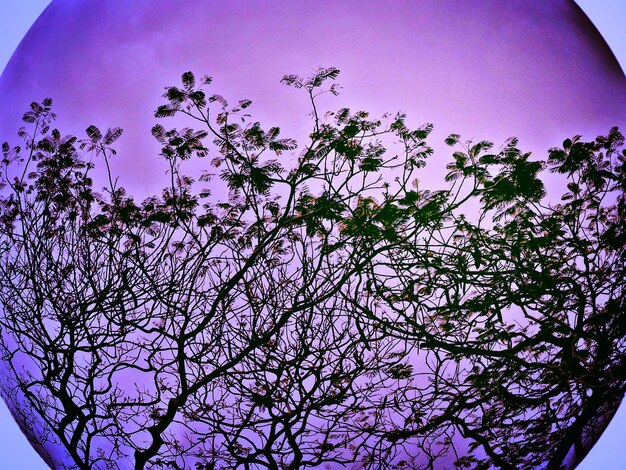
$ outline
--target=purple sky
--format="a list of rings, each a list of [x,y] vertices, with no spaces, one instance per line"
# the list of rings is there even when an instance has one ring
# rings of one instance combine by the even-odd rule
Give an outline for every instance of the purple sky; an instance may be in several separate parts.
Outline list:
[[[283,73],[306,73],[321,65],[341,68],[342,96],[324,102],[330,109],[346,105],[378,112],[402,110],[408,112],[410,123],[434,122],[437,128],[434,140],[454,131],[466,137],[487,138],[499,143],[511,134],[521,137],[521,147],[540,151],[559,143],[565,136],[583,132],[590,138],[616,124],[626,127],[626,79],[594,28],[571,2],[471,1],[421,1],[417,10],[414,2],[265,2],[212,2],[209,9],[200,1],[179,2],[159,0],[139,4],[120,0],[98,1],[55,0],[30,32],[0,79],[0,136],[13,136],[19,116],[30,101],[52,95],[64,130],[80,133],[91,122],[103,127],[117,125],[126,128],[116,169],[126,175],[122,181],[138,190],[159,188],[150,183],[163,175],[155,144],[149,138],[153,110],[165,85],[176,83],[181,72],[188,69],[215,76],[214,90],[233,100],[246,97],[254,99],[253,115],[263,123],[280,125],[297,139],[304,129],[306,107],[303,96],[278,84]]]
[[[182,70],[215,76],[214,90],[232,99],[251,98],[255,105],[251,112],[263,123],[279,125],[288,136],[301,137],[306,130],[306,104],[303,96],[278,84],[283,73],[308,73],[318,66],[336,66],[342,70],[340,81],[344,89],[340,98],[322,102],[331,109],[347,105],[381,114],[386,111],[407,111],[412,124],[435,123],[434,141],[454,131],[468,138],[489,139],[499,143],[511,135],[519,136],[523,148],[541,152],[570,135],[582,133],[592,137],[615,124],[626,124],[626,81],[615,58],[582,12],[569,1],[539,2],[484,0],[480,3],[467,1],[419,1],[377,2],[368,1],[320,2],[225,1],[221,2],[156,0],[148,2],[66,0],[53,2],[28,34],[0,80],[0,134],[10,136],[20,115],[31,100],[53,96],[61,124],[67,132],[82,132],[88,124],[123,127],[126,131],[116,169],[131,189],[153,191],[161,186],[149,184],[162,174],[157,145],[147,136],[154,121],[152,114],[165,85],[177,83]]]

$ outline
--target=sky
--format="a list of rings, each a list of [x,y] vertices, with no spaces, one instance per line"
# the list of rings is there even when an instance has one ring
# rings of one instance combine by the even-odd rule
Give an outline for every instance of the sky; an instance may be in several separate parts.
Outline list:
[[[0,71],[2,70],[21,39],[32,23],[49,2],[38,0],[0,0]],[[626,4],[621,0],[605,0],[601,2],[590,0],[579,0],[579,4],[592,20],[611,47],[621,64],[622,69],[626,69],[626,38],[620,28],[626,19]],[[0,469],[20,469],[35,470],[46,468],[32,450],[19,430],[12,420],[3,403],[0,406]],[[615,419],[584,463],[578,468],[592,470],[598,468],[617,469],[626,468],[626,450],[623,445],[623,436],[626,431],[626,406],[622,406]]]

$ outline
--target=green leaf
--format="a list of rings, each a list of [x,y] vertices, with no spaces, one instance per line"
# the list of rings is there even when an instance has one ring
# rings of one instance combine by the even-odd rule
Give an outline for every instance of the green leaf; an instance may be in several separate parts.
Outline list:
[[[453,146],[459,141],[460,137],[460,135],[456,134],[450,134],[444,141],[447,145],[452,146]]]
[[[244,99],[246,100],[240,100],[238,104],[241,109],[245,109],[249,107],[252,103],[252,101],[248,99]]]
[[[178,112],[178,108],[174,106],[170,105],[162,105],[157,108],[157,109],[154,114],[155,117],[158,118],[172,117],[173,116]]]
[[[378,170],[382,164],[383,160],[379,158],[370,157],[366,157],[361,160],[360,165],[360,169],[364,171],[368,171],[369,172]]]

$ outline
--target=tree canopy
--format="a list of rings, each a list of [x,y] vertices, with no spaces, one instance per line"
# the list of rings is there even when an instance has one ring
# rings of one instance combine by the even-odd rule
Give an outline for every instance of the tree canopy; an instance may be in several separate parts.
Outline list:
[[[279,127],[264,127],[249,116],[250,99],[231,105],[220,95],[207,93],[212,80],[185,72],[180,85],[167,87],[155,118],[174,118],[190,127],[153,126],[170,181],[161,193],[138,202],[119,185],[109,166],[121,129],[89,126],[83,139],[55,130],[51,99],[31,104],[20,133],[22,146],[2,145],[0,216],[0,314],[3,396],[35,448],[52,467],[71,469],[263,469],[335,468],[392,469],[463,468],[572,468],[589,450],[622,400],[626,382],[626,152],[617,127],[589,142],[575,135],[540,160],[520,150],[514,137],[498,148],[488,141],[471,142],[453,134],[446,139],[453,155],[439,190],[418,181],[433,150],[427,143],[432,125],[410,128],[403,113],[375,118],[361,111],[320,112],[319,95],[336,92],[337,68],[324,68],[309,77],[285,76],[282,82],[301,91],[311,103],[311,131],[304,145],[281,135]],[[565,192],[560,201],[546,198],[545,172],[559,173]],[[186,175],[186,160],[208,157],[205,173]],[[101,191],[94,189],[94,166],[105,165],[106,182]]]

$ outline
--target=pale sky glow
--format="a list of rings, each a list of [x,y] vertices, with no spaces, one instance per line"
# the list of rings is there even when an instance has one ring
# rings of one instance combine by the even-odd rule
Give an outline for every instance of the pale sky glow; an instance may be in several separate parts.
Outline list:
[[[48,0],[0,0],[0,72],[5,69],[11,55],[30,26],[48,4]],[[626,22],[626,3],[622,0],[578,0],[577,2],[590,18],[611,47],[623,70],[626,70],[626,36],[621,29]],[[526,129],[521,130],[522,138],[526,137],[530,141],[532,136],[536,136],[537,141],[532,141],[529,145],[550,140],[557,132],[562,139],[560,124],[565,129],[575,128],[582,118],[568,115],[569,110],[586,111],[593,121],[591,128],[604,125],[600,105],[595,104],[594,100],[611,101],[606,97],[614,91],[605,89],[579,97],[581,103],[565,103],[561,110],[568,121],[564,123],[557,122],[559,115],[557,107],[549,108],[541,118],[556,124],[542,135],[544,123],[533,124],[529,121]],[[14,469],[37,470],[46,468],[30,446],[13,421],[3,402],[0,404],[0,469]],[[583,470],[608,469],[626,469],[626,461],[623,441],[626,434],[626,404],[623,404],[608,429],[586,459],[578,468]],[[396,110],[396,103],[402,103],[402,94],[393,90],[379,89],[375,101],[368,102],[369,95],[356,96],[355,91],[363,87],[363,82],[347,67],[348,71],[340,83],[347,89],[345,96],[349,99],[362,98],[363,108],[377,111]],[[152,106],[150,102],[138,124],[125,116],[126,112],[120,105],[130,102],[133,107],[146,107],[146,102],[142,97],[126,96],[116,96],[113,91],[100,99],[113,103],[103,116],[112,117],[121,121],[113,123],[131,131],[134,125],[141,129],[142,120],[151,114]],[[289,95],[285,89],[280,88],[281,98],[273,94],[271,83],[276,82],[279,77],[261,74],[256,78],[264,88],[255,104],[255,115],[263,122],[272,120],[263,118],[263,109],[272,103]],[[61,111],[56,110],[63,116],[75,111],[78,115],[82,105],[81,100],[92,93],[97,94],[107,79],[105,75],[99,83],[94,77],[93,89],[81,89],[81,83],[66,83],[66,92],[77,90],[76,102],[61,103]],[[485,122],[498,122],[501,126],[501,132],[505,133],[508,125],[515,129],[515,119],[508,120],[506,110],[512,105],[506,101],[507,97],[503,95],[500,107],[494,106],[493,114],[484,116]],[[543,102],[550,93],[558,93],[559,82],[555,81],[540,90],[546,96],[532,96],[538,87],[518,92],[527,98],[529,109],[543,109]],[[312,45],[316,57],[312,64],[303,58],[290,60],[291,67],[295,66],[297,70],[284,70],[278,65],[272,66],[284,73],[306,71],[326,58],[324,48],[315,49]],[[227,84],[225,78],[218,78],[220,92],[226,85],[231,88],[224,93],[237,98],[247,96],[240,96],[250,82],[249,78],[244,77],[235,79]],[[9,74],[17,74],[24,70],[29,70],[30,65],[25,62],[19,62],[6,69],[7,73],[0,81],[0,95],[7,91],[2,88],[4,83],[15,83],[20,80]],[[189,60],[207,53],[204,49],[186,49],[173,38],[174,45],[168,50],[171,55],[178,52]],[[44,80],[52,86],[60,84],[62,76],[57,74],[58,66],[52,59],[49,65],[43,65],[43,70],[50,71]],[[474,128],[471,113],[459,113],[458,126],[468,133],[479,132]],[[140,67],[145,66],[150,63],[151,58],[147,51],[156,45],[161,45],[159,37],[155,37],[140,46],[144,48],[135,52],[139,55],[148,54]],[[172,78],[158,74],[144,86],[159,90],[157,84],[166,85]],[[418,121],[433,120],[437,125],[437,119],[443,121],[450,110],[444,109],[436,112],[431,116],[418,116]],[[51,55],[56,48],[63,47],[64,35],[60,33],[55,37],[59,42],[46,45],[47,49],[41,52],[42,58],[47,53]],[[98,50],[99,57],[105,62],[114,60],[114,55],[107,55],[110,44],[101,45],[102,49]],[[81,19],[97,31],[99,17],[86,14]],[[226,54],[215,59],[225,67],[231,66],[238,59],[229,57]],[[93,43],[86,41],[84,50],[80,44],[71,44],[78,53],[91,50]],[[374,56],[384,68],[393,61],[382,54]],[[535,64],[520,64],[521,74],[534,68]],[[0,133],[5,134],[7,121],[0,115]],[[11,112],[16,108],[21,97],[17,92],[14,102],[10,102]],[[91,65],[87,61],[86,72],[98,76],[100,69],[90,70]],[[128,76],[128,80],[135,83],[144,82],[143,77]],[[392,24],[380,26],[382,34],[394,29]],[[85,119],[102,117],[97,115],[88,117],[76,116],[76,120],[84,124]],[[457,104],[465,99],[459,91],[459,96],[450,97]],[[152,177],[149,163],[140,171]],[[565,71],[572,74],[572,83],[579,78],[574,69]],[[137,148],[138,143],[129,142],[128,147],[130,153]],[[202,60],[198,59],[193,65],[201,73]],[[268,51],[278,46],[268,39],[267,45]],[[242,45],[247,39],[244,32],[238,32]],[[516,90],[524,85],[521,80],[512,84]],[[399,47],[398,59],[402,60],[405,49]],[[131,169],[122,165],[117,170],[121,172],[127,172]],[[487,84],[483,91],[487,97],[491,91]],[[626,126],[626,114],[622,113],[622,127]],[[326,61],[319,65],[333,66],[338,64]],[[400,42],[405,39],[399,32],[395,39]],[[538,42],[532,46],[541,54],[540,46]],[[391,20],[399,20],[403,13],[398,9],[398,16]],[[508,137],[499,135],[487,137],[496,140],[501,137]],[[137,19],[150,23],[152,18]],[[539,80],[539,76],[530,75],[529,71],[527,76]],[[229,34],[226,27],[219,34]],[[571,61],[576,59],[576,54],[571,53]],[[141,183],[136,182],[140,191],[143,187]],[[447,60],[456,61],[458,57],[452,57]],[[254,60],[267,60],[259,56]],[[462,22],[462,17],[452,20]],[[358,70],[359,65],[354,65],[353,70]],[[502,64],[502,67],[513,64],[513,59],[510,64]],[[408,105],[412,110],[417,107],[413,105]],[[114,106],[120,106],[119,110],[115,111]],[[124,34],[120,26],[119,35]],[[446,84],[442,83],[442,90],[446,88]],[[39,91],[43,89],[36,86],[32,85]],[[424,74],[432,72],[425,69]],[[234,37],[233,42],[239,44]],[[347,53],[345,61],[349,61]],[[477,100],[484,99],[480,95]],[[345,25],[346,28],[355,26]],[[486,58],[483,56],[475,60]],[[110,36],[114,37],[115,31]],[[219,26],[219,20],[215,24]]]

